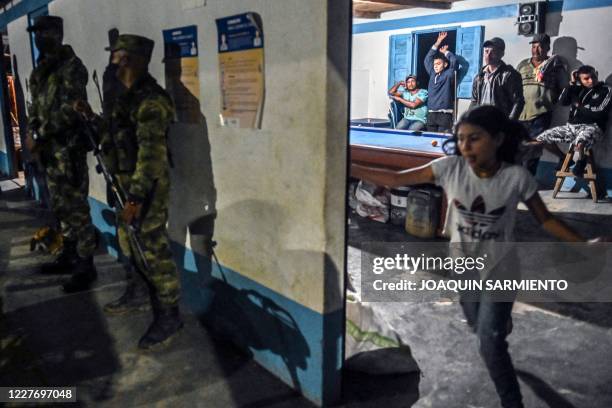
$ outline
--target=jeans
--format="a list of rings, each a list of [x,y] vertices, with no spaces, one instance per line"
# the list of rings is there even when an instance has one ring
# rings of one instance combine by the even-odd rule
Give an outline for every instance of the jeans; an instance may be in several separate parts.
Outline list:
[[[552,121],[553,112],[547,112],[536,117],[530,120],[521,122],[527,129],[531,140],[535,140],[538,135],[545,131],[549,129]],[[523,160],[521,164],[533,175],[535,175],[537,170],[538,165],[540,158],[538,157],[531,157]]]
[[[453,125],[453,114],[445,112],[429,112],[427,118],[427,129],[428,131],[444,133],[451,133]]]
[[[396,129],[405,130],[413,130],[415,131],[424,129],[425,125],[425,123],[421,121],[415,120],[411,120],[404,118],[402,118],[398,123],[396,127]]]
[[[506,338],[511,330],[511,315],[513,302],[495,302],[481,296],[478,302],[469,302],[462,299],[460,303],[468,323],[478,337],[480,354],[484,361],[501,401],[502,408],[524,408],[520,388],[511,358],[508,351],[508,345]]]

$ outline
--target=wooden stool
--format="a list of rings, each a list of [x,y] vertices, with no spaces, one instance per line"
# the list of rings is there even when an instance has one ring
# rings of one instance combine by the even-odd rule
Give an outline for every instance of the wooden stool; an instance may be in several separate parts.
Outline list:
[[[591,148],[584,152],[587,162],[585,173],[582,177],[578,177],[571,172],[569,168],[569,165],[575,151],[575,146],[571,145],[565,157],[564,161],[560,170],[556,172],[556,178],[557,178],[553,192],[553,198],[555,198],[560,190],[566,177],[581,178],[588,181],[589,186],[592,198],[595,203],[598,199],[597,196],[596,179],[595,164]]]

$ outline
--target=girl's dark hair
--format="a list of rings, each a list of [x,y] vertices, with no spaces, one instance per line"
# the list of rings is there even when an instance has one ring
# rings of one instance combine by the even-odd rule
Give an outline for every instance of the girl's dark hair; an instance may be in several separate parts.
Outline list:
[[[515,163],[516,158],[521,141],[528,140],[528,133],[526,128],[518,121],[509,119],[505,113],[496,107],[487,105],[474,108],[469,110],[462,115],[458,122],[454,125],[452,137],[443,143],[443,148],[444,152],[449,155],[462,155],[457,147],[458,141],[458,137],[457,133],[461,124],[470,124],[481,127],[493,137],[504,137],[504,141],[497,150],[497,156],[498,160],[510,163]]]

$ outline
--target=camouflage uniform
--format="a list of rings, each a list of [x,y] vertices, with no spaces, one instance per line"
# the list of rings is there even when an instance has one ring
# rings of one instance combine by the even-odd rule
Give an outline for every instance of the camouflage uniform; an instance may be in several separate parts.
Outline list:
[[[68,242],[76,242],[78,255],[83,259],[92,256],[96,245],[95,230],[92,224],[89,205],[87,200],[89,184],[87,160],[87,139],[79,130],[79,118],[72,108],[72,104],[76,99],[86,100],[86,85],[88,78],[87,70],[69,45],[63,45],[56,55],[46,55],[38,61],[38,66],[33,70],[29,81],[32,97],[28,122],[29,129],[35,134],[36,147],[42,164],[45,169],[54,214],[60,222],[62,234]]]
[[[129,200],[143,203],[138,234],[149,267],[148,271],[140,264],[138,255],[129,238],[127,227],[121,218],[117,216],[119,245],[124,254],[131,254],[131,259],[144,274],[155,289],[156,296],[163,305],[173,306],[178,303],[180,289],[176,266],[173,261],[166,226],[168,215],[169,193],[169,163],[166,139],[167,130],[174,117],[174,110],[170,97],[157,83],[154,78],[147,73],[116,99],[111,115],[106,124],[106,131],[102,139],[102,147],[107,165],[128,195]]]

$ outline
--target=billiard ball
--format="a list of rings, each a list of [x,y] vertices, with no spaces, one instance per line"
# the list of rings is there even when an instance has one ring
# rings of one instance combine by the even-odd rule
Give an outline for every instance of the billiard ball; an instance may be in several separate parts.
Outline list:
[[[436,147],[438,144],[437,140],[433,140],[431,143],[432,146]]]

